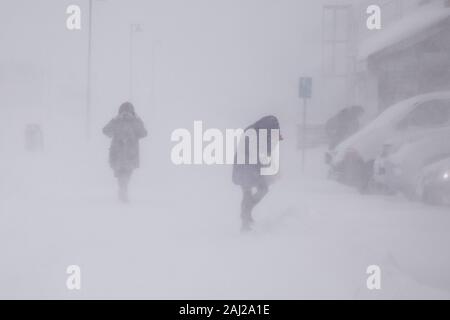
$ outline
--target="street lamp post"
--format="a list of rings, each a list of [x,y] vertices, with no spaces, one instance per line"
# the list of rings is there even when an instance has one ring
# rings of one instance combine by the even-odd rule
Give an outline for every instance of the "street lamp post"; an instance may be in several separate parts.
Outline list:
[[[161,46],[161,41],[158,40],[152,43],[152,53],[151,62],[152,66],[151,71],[151,104],[153,108],[156,108],[156,88],[155,90],[156,84],[156,54],[157,48]]]

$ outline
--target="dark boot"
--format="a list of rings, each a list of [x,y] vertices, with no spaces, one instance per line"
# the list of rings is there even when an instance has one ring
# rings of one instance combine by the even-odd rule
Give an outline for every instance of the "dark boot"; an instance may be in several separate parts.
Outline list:
[[[254,203],[252,194],[251,189],[244,189],[243,192],[243,197],[241,205],[241,220],[242,224],[241,231],[245,232],[251,230],[251,227],[254,221],[253,222],[252,213],[251,215],[254,205]]]

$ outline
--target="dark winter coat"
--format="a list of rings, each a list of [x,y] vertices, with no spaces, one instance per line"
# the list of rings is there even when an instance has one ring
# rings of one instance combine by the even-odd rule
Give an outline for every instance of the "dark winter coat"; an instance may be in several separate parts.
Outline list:
[[[130,171],[139,167],[139,140],[147,136],[147,132],[144,125],[143,121],[133,113],[129,112],[121,112],[118,116],[113,119],[104,127],[103,132],[106,136],[112,138],[109,155],[109,161],[112,168],[116,173],[120,171]]]
[[[235,155],[232,176],[232,180],[234,184],[239,185],[245,188],[249,188],[258,186],[265,185],[266,181],[265,177],[261,175],[261,171],[262,165],[259,160],[259,156],[256,164],[249,163],[249,139],[247,138],[239,143],[245,143],[245,164],[238,164],[237,153]],[[267,129],[267,156],[271,157],[271,137],[270,130],[276,129],[280,130],[278,119],[274,116],[266,116],[244,130],[246,131],[252,129],[256,130],[257,138],[257,155],[260,155],[259,146],[259,129]]]

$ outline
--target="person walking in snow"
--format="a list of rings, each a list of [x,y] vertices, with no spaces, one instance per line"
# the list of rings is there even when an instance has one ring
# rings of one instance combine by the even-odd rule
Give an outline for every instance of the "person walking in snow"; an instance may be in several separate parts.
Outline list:
[[[134,107],[130,102],[125,102],[120,106],[118,115],[114,118],[104,127],[103,132],[106,136],[112,139],[111,145],[109,151],[109,162],[114,174],[118,181],[119,189],[119,200],[123,202],[128,202],[128,187],[131,176],[134,170],[139,168],[139,140],[147,136],[147,131],[142,120],[136,115]]]
[[[249,231],[254,221],[252,217],[252,212],[256,205],[265,197],[269,190],[270,176],[263,176],[260,169],[264,166],[261,162],[261,156],[270,158],[272,154],[271,130],[279,130],[280,128],[278,119],[273,115],[264,117],[245,129],[244,139],[239,143],[245,143],[245,161],[242,165],[238,163],[238,153],[235,154],[232,176],[233,183],[241,187],[243,194],[241,205],[241,215],[242,231]],[[255,130],[257,145],[256,152],[258,157],[256,163],[249,163],[250,153],[249,139],[245,134],[250,130]],[[259,133],[261,129],[266,129],[268,133],[266,137],[267,149],[265,156],[261,154],[260,145],[260,137]],[[280,133],[277,143],[283,139]],[[239,153],[240,147],[237,148]]]

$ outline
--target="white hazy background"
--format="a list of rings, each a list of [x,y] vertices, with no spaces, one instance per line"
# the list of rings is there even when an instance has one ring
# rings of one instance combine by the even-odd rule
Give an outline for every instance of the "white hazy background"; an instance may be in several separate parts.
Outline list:
[[[93,10],[91,139],[86,141],[87,1],[43,0],[0,0],[0,298],[186,298],[289,298],[449,298],[450,277],[444,271],[450,261],[443,244],[448,242],[449,217],[443,208],[431,208],[397,199],[362,197],[354,191],[327,181],[321,150],[310,151],[307,174],[300,173],[300,156],[296,148],[296,125],[301,121],[297,88],[299,75],[320,75],[322,1],[296,0],[170,0],[158,1],[116,0],[94,1]],[[256,231],[244,236],[239,233],[240,189],[231,183],[231,167],[175,166],[170,162],[171,132],[179,127],[192,130],[193,120],[202,120],[205,126],[222,129],[245,127],[267,113],[279,116],[285,140],[281,149],[282,178],[255,211]],[[107,162],[109,141],[100,130],[116,114],[120,104],[129,99],[129,28],[132,23],[141,24],[143,32],[134,34],[133,101],[150,134],[141,144],[141,168],[135,172],[131,186],[131,205],[123,206],[116,199],[116,183]],[[29,154],[24,151],[24,130],[27,123],[40,123],[44,131],[45,151],[41,154]],[[366,291],[366,267],[376,263],[384,269],[383,290],[377,293]],[[82,9],[82,31],[66,30],[66,7],[77,3]],[[82,271],[82,291],[69,291],[66,287],[66,267],[79,264]],[[317,83],[310,106],[310,122],[323,122],[330,113],[320,108],[320,87]]]

